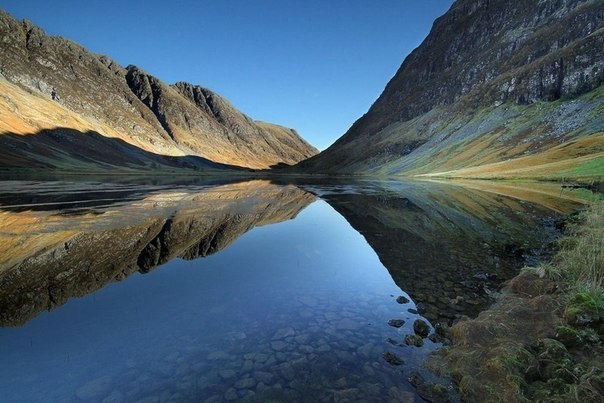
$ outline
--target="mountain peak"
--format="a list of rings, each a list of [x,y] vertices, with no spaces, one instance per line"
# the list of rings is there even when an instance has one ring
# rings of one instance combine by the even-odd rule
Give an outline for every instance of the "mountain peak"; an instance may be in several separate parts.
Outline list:
[[[161,166],[167,161],[164,157],[193,157],[225,166],[259,169],[265,169],[278,164],[293,164],[319,152],[296,134],[279,126],[259,126],[223,98],[207,89],[184,83],[171,86],[134,65],[123,67],[107,56],[92,54],[76,43],[60,37],[51,37],[29,21],[18,22],[7,13],[0,9],[0,87],[5,97],[0,102],[0,116],[6,116],[0,122],[0,148],[14,150],[12,159],[0,162],[0,169],[18,169],[30,167],[32,157],[24,145],[47,137],[50,131],[58,127],[56,135],[64,138],[64,142],[53,145],[55,152],[47,155],[45,165],[57,169],[80,169],[105,170],[111,168],[141,169],[141,165],[131,166],[112,166],[109,160],[92,155],[78,155],[78,150],[70,149],[68,134],[95,132],[102,137],[119,139],[144,152],[148,161],[141,160],[142,166]],[[30,135],[25,137],[14,137],[9,134]],[[207,167],[205,163],[197,167],[203,169]],[[42,132],[45,136],[34,136]]]
[[[447,13],[436,20],[430,33],[423,43],[409,55],[371,108],[330,149],[300,166],[313,171],[400,174],[432,173],[455,170],[487,163],[495,163],[525,155],[524,151],[514,146],[518,142],[534,142],[535,138],[547,131],[548,113],[558,114],[553,101],[561,100],[565,102],[585,96],[601,87],[604,82],[604,4],[598,0],[557,0],[553,1],[521,0],[511,3],[505,0],[457,0]],[[467,141],[469,134],[455,136],[481,113],[500,108],[502,112],[511,107],[534,114],[534,132],[518,133],[501,127],[504,123],[491,116],[484,127],[472,136],[485,143],[476,150],[484,149],[485,155],[481,160],[460,155],[477,143]],[[586,115],[582,120],[576,115],[572,123],[586,131],[570,131],[549,146],[559,145],[563,141],[594,133]],[[508,134],[514,138],[507,148],[493,149],[490,158],[486,156],[488,143]],[[542,102],[549,103],[550,111],[544,114],[534,112],[534,105]],[[438,144],[437,138],[449,139],[446,145]],[[544,151],[545,147],[536,147],[534,151]]]

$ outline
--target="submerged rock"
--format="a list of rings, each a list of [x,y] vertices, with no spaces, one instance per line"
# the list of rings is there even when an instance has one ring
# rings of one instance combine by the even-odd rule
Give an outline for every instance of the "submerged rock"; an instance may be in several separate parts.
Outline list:
[[[422,337],[418,335],[415,334],[411,335],[410,334],[405,336],[404,341],[406,345],[412,346],[419,347],[423,346],[424,342]]]
[[[385,352],[384,354],[383,352],[383,357],[386,361],[387,362],[392,365],[402,365],[403,363],[403,361],[397,356],[393,353],[389,352]]]
[[[408,380],[411,385],[416,388],[417,394],[423,399],[429,402],[452,402],[450,390],[445,386],[441,384],[427,381],[422,375],[417,372],[413,372],[409,377]]]
[[[279,329],[275,334],[272,339],[273,340],[278,340],[293,336],[295,336],[296,332],[295,331],[292,327],[284,327],[286,328]]]
[[[123,393],[118,390],[113,390],[108,396],[103,399],[101,403],[121,403],[126,401],[125,397],[124,397]]]
[[[107,376],[103,376],[87,383],[77,389],[76,394],[77,398],[83,401],[87,401],[98,400],[104,396],[106,396],[112,389],[112,381],[111,377]]]
[[[420,319],[416,319],[413,324],[413,327],[415,334],[423,338],[427,337],[429,335],[430,331],[430,327],[424,320]]]
[[[391,327],[399,328],[403,326],[405,322],[405,320],[401,319],[392,319],[388,321],[388,325],[393,326]]]
[[[399,345],[399,343],[395,340],[391,338],[387,338],[387,340],[386,341],[391,344],[394,345]]]

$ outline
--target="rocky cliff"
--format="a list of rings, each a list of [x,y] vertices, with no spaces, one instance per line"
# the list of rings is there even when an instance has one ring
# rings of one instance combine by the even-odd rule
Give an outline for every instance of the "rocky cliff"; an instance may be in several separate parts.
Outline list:
[[[430,33],[423,43],[410,54],[367,113],[357,121],[337,142],[318,156],[299,165],[310,172],[402,174],[436,174],[454,176],[579,176],[604,166],[604,0],[522,0],[511,2],[503,0],[457,0],[445,15],[436,20]]]
[[[315,154],[317,150],[304,141],[294,130],[265,123],[255,122],[211,90],[185,83],[169,85],[134,66],[122,67],[108,57],[92,54],[78,44],[62,38],[47,36],[41,29],[26,21],[19,22],[0,9],[0,122],[0,148],[10,153],[10,157],[0,161],[0,167],[21,168],[35,166],[70,170],[82,168],[96,170],[125,166],[132,169],[164,167],[224,168],[218,164],[250,168],[267,168],[279,164],[292,164]],[[93,150],[79,149],[81,143],[86,144],[92,133],[97,141]],[[36,155],[30,148],[46,150],[41,156]]]

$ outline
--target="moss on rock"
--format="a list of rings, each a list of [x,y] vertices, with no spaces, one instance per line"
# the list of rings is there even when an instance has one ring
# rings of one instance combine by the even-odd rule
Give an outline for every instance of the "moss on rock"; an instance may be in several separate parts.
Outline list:
[[[595,299],[587,292],[580,292],[572,296],[570,299],[565,310],[565,316],[568,322],[577,325],[584,325],[600,321],[600,313]]]

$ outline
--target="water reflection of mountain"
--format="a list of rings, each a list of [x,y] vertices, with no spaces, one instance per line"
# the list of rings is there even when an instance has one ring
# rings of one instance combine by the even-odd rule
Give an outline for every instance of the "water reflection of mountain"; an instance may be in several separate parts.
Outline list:
[[[531,262],[556,235],[554,219],[558,213],[571,211],[580,207],[580,202],[571,196],[564,198],[559,195],[560,189],[547,186],[499,186],[493,183],[468,183],[463,185],[421,182],[366,182],[361,185],[362,189],[342,185],[336,192],[333,186],[307,185],[302,187],[321,196],[349,221],[352,226],[364,236],[389,271],[397,285],[410,294],[426,317],[433,322],[447,322],[462,315],[474,316],[493,301],[493,291],[499,289],[502,283],[516,274],[523,265]]]
[[[31,183],[27,186],[15,187],[28,190],[27,200],[31,206],[1,204],[0,209],[0,326],[19,326],[45,310],[64,304],[70,298],[89,294],[109,283],[123,279],[138,271],[144,273],[174,258],[192,259],[209,255],[226,247],[240,236],[254,227],[291,219],[316,198],[312,195],[292,186],[277,186],[265,181],[253,181],[229,185],[140,189],[126,197],[119,191],[107,189],[108,198],[90,197],[91,192],[103,193],[100,185],[70,185],[61,191],[61,184],[49,191],[47,185]],[[48,193],[63,194],[58,199],[63,210],[58,210]],[[65,193],[83,195],[80,204],[77,197],[65,197]],[[40,207],[40,199],[47,203],[45,208]],[[39,194],[35,197],[37,187]]]

